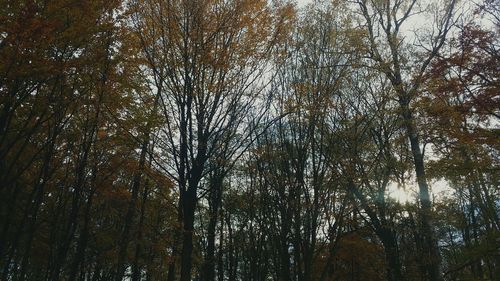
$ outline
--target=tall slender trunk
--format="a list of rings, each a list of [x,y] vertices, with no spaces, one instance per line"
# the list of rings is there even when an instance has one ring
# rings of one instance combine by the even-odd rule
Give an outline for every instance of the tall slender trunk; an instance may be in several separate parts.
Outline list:
[[[191,187],[184,193],[182,200],[183,204],[183,225],[182,242],[181,265],[181,276],[180,281],[191,281],[192,263],[193,239],[194,224],[195,214],[195,209],[197,200],[196,195],[196,189]]]
[[[14,216],[10,215],[10,213],[15,211],[16,202],[21,192],[21,188],[18,188],[15,183],[12,186],[13,191],[11,196],[4,196],[7,198],[2,198],[1,201],[2,203],[0,207],[1,214],[6,214],[4,217],[4,223],[2,229],[0,233],[0,261],[4,260],[4,254],[7,247],[7,240],[10,229],[12,225],[12,221]],[[0,164],[0,171],[2,168],[2,164]],[[5,193],[2,193],[3,197]]]
[[[34,202],[31,206],[27,208],[22,221],[18,229],[17,234],[14,238],[14,242],[12,248],[12,254],[8,256],[5,262],[4,271],[2,275],[2,280],[7,280],[9,275],[10,262],[22,236],[22,230],[25,230],[26,234],[28,235],[25,248],[20,270],[21,278],[22,279],[26,271],[30,254],[32,242],[35,235],[36,225],[36,221],[40,207],[44,197],[44,188],[51,175],[51,170],[50,166],[54,153],[56,139],[59,133],[59,131],[56,126],[48,144],[49,146],[45,155],[37,182],[31,194],[29,202]],[[26,230],[25,228],[25,221],[28,221]]]
[[[281,249],[280,257],[281,261],[280,273],[281,277],[280,280],[285,281],[290,281],[291,279],[290,266],[290,255],[288,251],[289,251],[288,244],[286,240],[282,240],[280,245]]]
[[[219,208],[221,203],[222,188],[222,184],[223,180],[222,176],[217,175],[213,175],[210,185],[209,204],[209,217],[210,215],[209,222],[207,232],[207,247],[204,265],[203,266],[203,275],[202,277],[204,281],[215,281],[215,245],[216,227],[218,219],[219,212]]]
[[[84,213],[84,221],[79,240],[78,241],[75,257],[70,271],[69,280],[76,280],[76,276],[81,265],[85,264],[85,252],[87,245],[89,233],[90,214],[92,206],[93,198],[95,191],[95,186],[89,195]],[[96,172],[94,169],[93,175],[95,181],[96,176]]]
[[[234,247],[235,245],[235,239],[233,233],[233,229],[231,223],[231,215],[228,213],[226,216],[226,220],[228,232],[228,250],[227,255],[228,265],[227,269],[228,275],[228,279],[231,280],[235,280],[235,274],[237,265],[236,262],[237,261]]]
[[[217,273],[218,277],[217,281],[223,281],[224,279],[224,273],[223,252],[224,254],[223,248],[224,234],[223,229],[224,231],[223,215],[223,211],[221,207],[220,210],[220,214],[221,222],[219,228],[219,248],[217,258]]]
[[[385,256],[387,265],[387,275],[388,281],[404,281],[403,275],[401,269],[402,269],[401,264],[398,248],[396,236],[394,232],[386,227],[383,227],[377,231],[378,236],[381,240],[384,247]]]
[[[370,222],[377,236],[381,241],[384,247],[385,257],[387,265],[387,281],[400,281],[404,280],[398,248],[396,233],[388,226],[386,221],[382,215],[379,216],[375,211],[368,203],[366,198],[362,191],[351,181],[349,189],[360,202],[361,207],[368,215],[370,219]]]
[[[167,277],[167,281],[174,281],[175,279],[175,257],[177,253],[176,249],[178,248],[174,245],[172,249],[172,259],[169,264],[168,269]]]
[[[147,199],[149,191],[149,186],[146,181],[144,188],[141,205],[139,222],[137,235],[136,240],[136,247],[134,261],[132,268],[132,281],[141,281],[141,273],[142,269],[139,261],[141,257],[143,247],[142,243],[143,235],[143,228]]]
[[[120,246],[118,260],[117,269],[115,277],[115,281],[122,281],[124,273],[126,268],[125,264],[127,257],[127,251],[129,242],[130,230],[132,226],[136,208],[142,176],[146,161],[146,157],[149,141],[149,136],[147,135],[141,146],[141,151],[138,165],[137,170],[134,175],[132,185],[132,192],[130,201],[128,207],[127,212],[124,219],[124,225],[120,242]]]
[[[175,239],[172,248],[171,259],[168,268],[167,281],[175,281],[176,273],[176,260],[178,253],[178,245],[179,231],[175,231],[174,234]],[[182,206],[181,200],[179,200],[178,205],[177,223],[181,226],[183,221],[182,214],[182,210],[181,206]],[[181,192],[182,194],[182,190],[181,188]]]
[[[434,281],[439,281],[443,280],[441,272],[441,258],[436,237],[433,230],[432,205],[425,170],[423,155],[420,147],[420,143],[416,126],[415,121],[409,106],[410,100],[407,93],[400,93],[399,101],[404,124],[411,148],[418,187],[419,187],[420,213],[420,226],[424,242],[424,249],[428,263],[426,266],[429,280]]]

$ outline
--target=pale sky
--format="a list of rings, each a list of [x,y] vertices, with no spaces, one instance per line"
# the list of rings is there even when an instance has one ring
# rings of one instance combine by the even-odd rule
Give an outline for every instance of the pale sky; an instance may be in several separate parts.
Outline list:
[[[299,8],[300,7],[301,7],[307,4],[308,3],[312,2],[312,0],[296,0]]]

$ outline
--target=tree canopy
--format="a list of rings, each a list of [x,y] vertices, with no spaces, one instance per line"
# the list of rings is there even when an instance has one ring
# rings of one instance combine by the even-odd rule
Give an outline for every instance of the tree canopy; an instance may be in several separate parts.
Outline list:
[[[500,276],[500,141],[500,6],[496,0],[461,1],[455,0],[316,0],[300,5],[290,0],[0,0],[0,281],[126,281],[234,281],[317,281],[340,280],[436,281],[497,280]]]

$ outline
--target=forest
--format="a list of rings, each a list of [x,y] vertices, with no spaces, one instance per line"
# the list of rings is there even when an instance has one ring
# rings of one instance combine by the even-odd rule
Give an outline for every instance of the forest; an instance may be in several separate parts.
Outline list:
[[[0,281],[427,281],[500,281],[500,2],[496,0],[173,0],[0,0]]]

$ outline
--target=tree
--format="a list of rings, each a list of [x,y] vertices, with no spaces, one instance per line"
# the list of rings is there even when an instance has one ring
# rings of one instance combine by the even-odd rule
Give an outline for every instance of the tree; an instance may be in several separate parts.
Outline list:
[[[495,186],[499,183],[494,171],[498,164],[495,154],[498,150],[497,131],[494,124],[498,119],[499,76],[498,65],[498,33],[500,25],[498,18],[498,10],[484,8],[494,3],[485,2],[486,6],[476,7],[476,13],[487,12],[494,24],[489,29],[478,24],[474,18],[459,25],[457,34],[447,42],[447,47],[433,64],[428,74],[430,80],[426,83],[427,95],[420,101],[424,109],[423,114],[433,125],[427,129],[428,141],[434,145],[438,158],[430,164],[434,171],[433,176],[446,178],[456,193],[456,204],[461,208],[450,212],[460,214],[461,220],[453,220],[452,229],[460,229],[463,241],[451,249],[460,249],[460,257],[452,261],[446,273],[451,275],[470,267],[471,275],[475,278],[484,278],[488,270],[490,277],[495,270],[490,259],[491,252],[484,250],[499,230],[498,205],[495,200],[498,196]],[[484,263],[491,264],[484,268]]]
[[[176,182],[179,188],[179,219],[182,224],[181,271],[181,280],[186,281],[191,279],[194,223],[200,181],[207,173],[207,162],[218,157],[221,145],[225,142],[231,141],[240,130],[247,114],[260,98],[261,77],[265,72],[274,46],[284,36],[285,28],[293,10],[289,5],[272,7],[267,5],[266,1],[236,1],[224,2],[207,0],[202,2],[188,1],[134,1],[135,12],[133,19],[143,45],[143,54],[150,72],[154,80],[154,86],[159,93],[165,125],[162,131],[163,141],[159,144],[168,155],[164,160],[165,170]]]
[[[374,67],[389,79],[396,94],[400,107],[399,113],[409,141],[413,157],[416,179],[419,189],[419,198],[421,209],[420,218],[421,230],[424,241],[424,253],[427,257],[428,279],[433,280],[442,280],[440,254],[432,223],[432,207],[427,178],[425,172],[424,155],[422,150],[417,119],[412,103],[421,91],[425,73],[431,62],[435,59],[445,42],[447,35],[453,24],[456,2],[455,0],[449,1],[442,7],[435,8],[436,19],[432,37],[428,39],[417,37],[416,46],[421,48],[421,56],[415,58],[405,57],[405,48],[411,48],[406,42],[401,33],[403,24],[413,15],[424,12],[424,10],[418,10],[420,2],[416,0],[406,1],[373,1],[361,0],[356,2],[359,7],[359,11],[364,21],[362,29],[366,31],[366,43],[368,47],[367,54]]]
[[[40,0],[0,1],[0,280],[156,281],[293,280],[317,281],[336,280],[493,280],[499,274],[498,243],[500,236],[498,175],[499,5],[490,0],[460,5],[457,0],[430,1],[396,0],[317,1],[302,7],[287,0],[134,0],[122,1]],[[411,24],[425,14],[433,20],[423,25]]]

